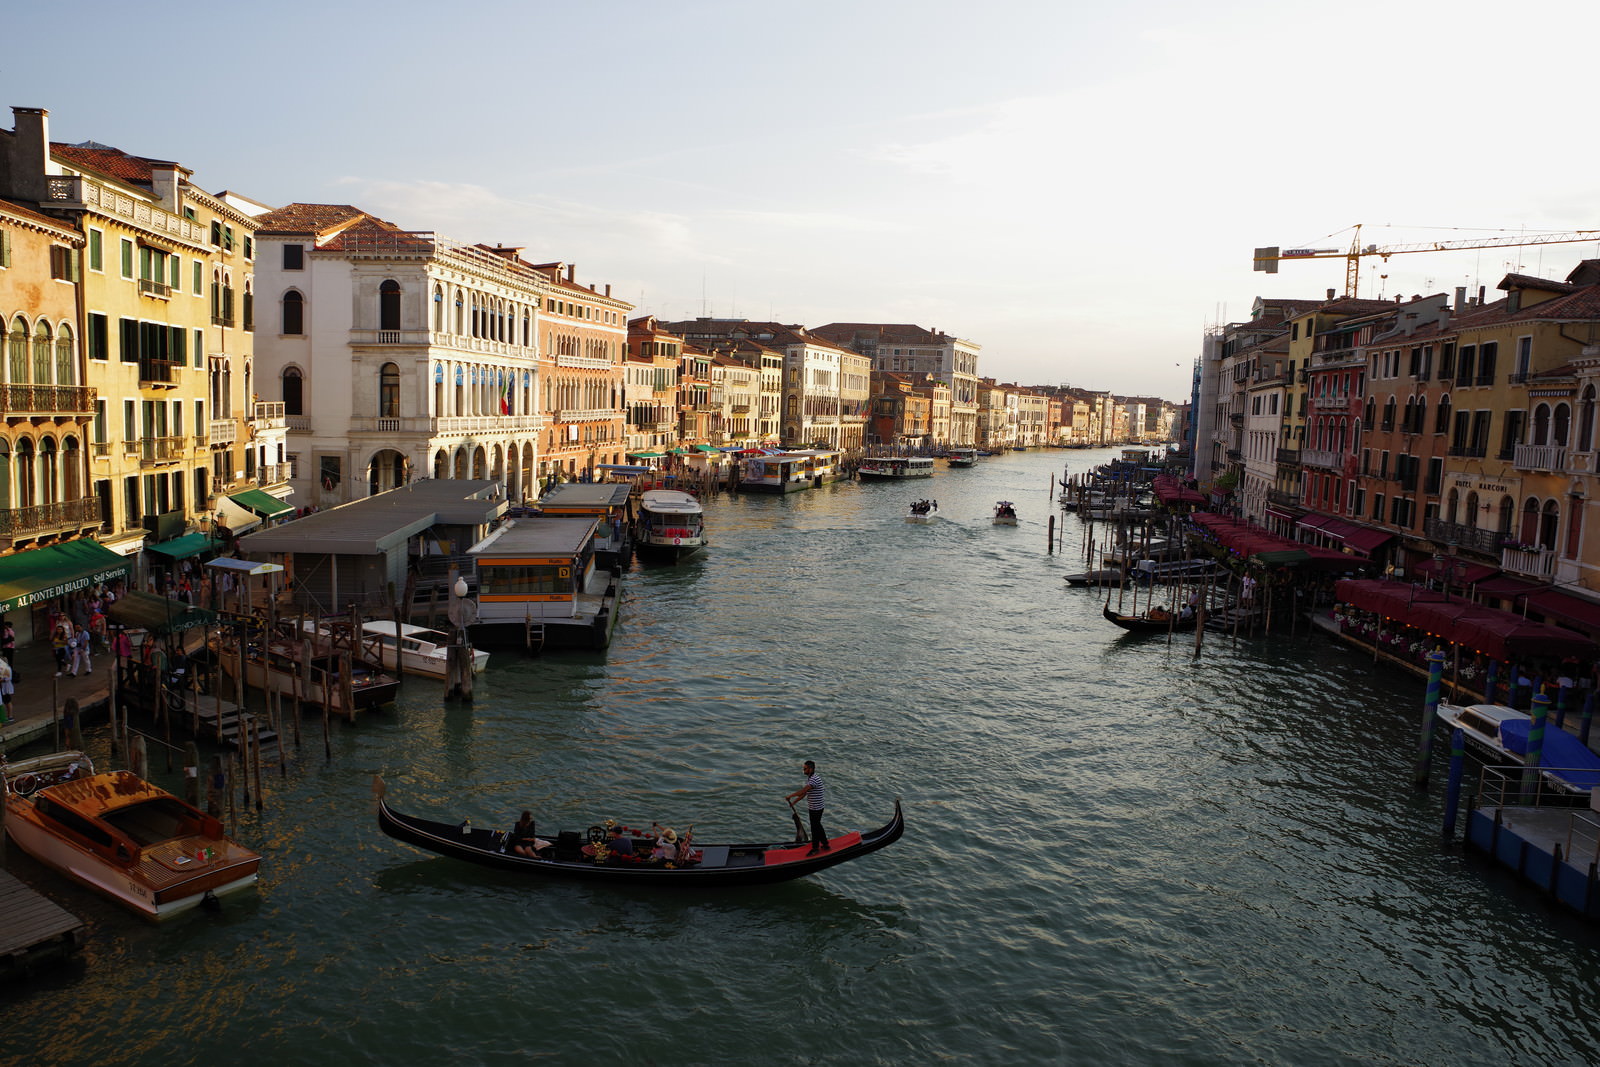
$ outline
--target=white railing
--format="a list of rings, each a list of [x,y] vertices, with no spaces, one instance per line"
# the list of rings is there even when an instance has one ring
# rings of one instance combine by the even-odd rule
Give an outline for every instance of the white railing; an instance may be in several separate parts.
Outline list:
[[[1314,450],[1306,449],[1301,452],[1301,461],[1303,465],[1318,466],[1330,468],[1342,468],[1344,457],[1342,452],[1327,450]]]
[[[1555,561],[1555,552],[1551,549],[1520,549],[1507,547],[1501,550],[1501,568],[1507,572],[1545,579],[1553,577]]]
[[[555,421],[568,422],[596,421],[620,418],[624,414],[620,410],[608,409],[564,409],[554,413]]]
[[[1519,469],[1528,470],[1553,471],[1563,470],[1567,462],[1567,450],[1565,446],[1549,445],[1516,445],[1514,452],[1514,466]]]
[[[268,429],[277,428],[282,428],[286,425],[285,421],[284,402],[256,402],[253,406],[252,421],[260,428]]]

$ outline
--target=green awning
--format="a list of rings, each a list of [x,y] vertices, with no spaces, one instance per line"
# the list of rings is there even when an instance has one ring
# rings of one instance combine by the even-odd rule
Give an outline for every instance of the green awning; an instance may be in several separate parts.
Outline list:
[[[720,453],[721,449],[716,446],[700,444],[693,446],[695,450],[706,453]]]
[[[107,616],[111,622],[132,628],[147,630],[154,634],[179,633],[195,627],[208,625],[216,619],[216,613],[209,609],[189,605],[181,601],[135,590],[127,593],[109,606]]]
[[[201,532],[194,532],[170,540],[144,546],[147,551],[165,556],[174,561],[190,558],[202,552],[213,549],[216,545],[216,538]]]
[[[251,489],[229,495],[229,499],[242,506],[267,518],[272,518],[294,511],[293,506],[261,490]]]
[[[27,550],[0,558],[0,613],[57,597],[104,582],[126,577],[133,569],[133,560],[113,552],[91,539],[81,539],[60,544]]]
[[[665,453],[658,451],[644,451],[640,452],[626,453],[630,458],[663,458]]]
[[[1253,554],[1250,558],[1268,566],[1290,566],[1305,562],[1311,558],[1309,553],[1302,549],[1283,549],[1260,552]]]

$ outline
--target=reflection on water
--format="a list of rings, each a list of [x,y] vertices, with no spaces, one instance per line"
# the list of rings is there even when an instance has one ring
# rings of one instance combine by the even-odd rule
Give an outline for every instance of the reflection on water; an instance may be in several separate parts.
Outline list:
[[[1064,518],[1060,551],[1046,552],[1052,476],[1104,456],[1053,452],[1001,455],[916,485],[839,485],[786,497],[723,497],[707,502],[711,550],[680,565],[635,568],[614,645],[605,655],[494,658],[472,705],[444,705],[436,686],[408,680],[400,707],[336,732],[326,761],[318,726],[238,835],[268,855],[255,897],[154,929],[58,880],[12,850],[7,866],[90,921],[92,940],[82,963],[19,986],[0,1024],[0,1047],[76,1049],[73,1059],[165,1063],[286,1058],[306,1063],[449,1061],[760,1062],[1462,1063],[1587,1062],[1600,1030],[1579,1010],[1597,976],[1594,932],[1438,843],[1439,797],[1412,792],[1409,767],[1422,688],[1314,636],[1265,642],[1209,635],[1198,659],[1191,639],[1128,638],[1098,617],[1103,591],[1067,588],[1061,576],[1084,568],[1078,519]],[[763,889],[670,893],[536,882],[428,856],[376,832],[369,780],[381,773],[401,810],[497,827],[530,807],[543,828],[582,828],[606,818],[694,827],[702,841],[785,837],[801,759],[821,764],[835,828],[878,826],[902,795],[909,829],[895,847],[809,880]],[[904,524],[908,500],[937,497],[939,522]],[[1017,502],[1020,526],[993,528],[989,511],[1000,498]]]

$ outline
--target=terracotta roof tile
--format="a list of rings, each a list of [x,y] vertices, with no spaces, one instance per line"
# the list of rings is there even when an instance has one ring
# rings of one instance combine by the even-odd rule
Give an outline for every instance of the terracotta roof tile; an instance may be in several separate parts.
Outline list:
[[[101,175],[132,185],[149,185],[151,181],[151,160],[131,155],[115,148],[95,148],[52,142],[51,153],[53,157],[69,167],[93,171]]]
[[[356,207],[347,205],[294,203],[264,214],[257,219],[259,234],[309,234],[318,236],[338,232],[364,220],[369,221],[373,227],[397,232],[399,227],[368,214]]]

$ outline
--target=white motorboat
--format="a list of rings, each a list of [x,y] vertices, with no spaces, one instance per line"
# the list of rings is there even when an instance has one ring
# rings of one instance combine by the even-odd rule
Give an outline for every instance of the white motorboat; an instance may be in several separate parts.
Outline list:
[[[1466,746],[1486,762],[1496,765],[1525,765],[1527,760],[1532,722],[1530,714],[1499,704],[1456,705],[1441,701],[1437,709],[1438,718],[1448,726],[1461,728]],[[1561,791],[1586,794],[1600,782],[1600,757],[1576,737],[1548,720],[1545,727],[1538,764],[1545,779]]]
[[[705,536],[703,512],[700,502],[691,494],[675,490],[652,490],[642,493],[634,538],[635,551],[642,556],[652,556],[676,562],[704,549],[708,543]]]

